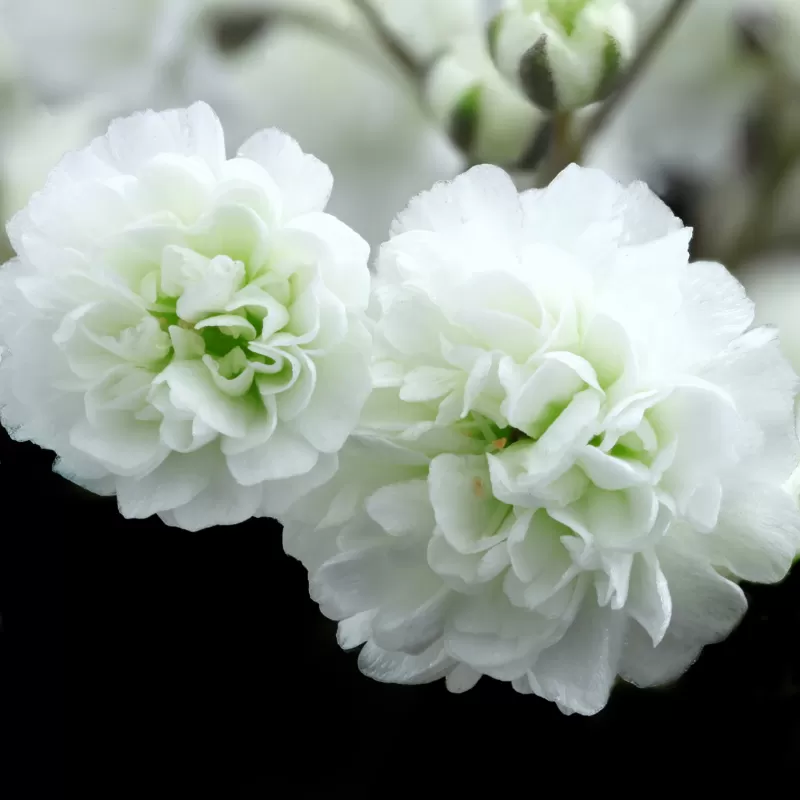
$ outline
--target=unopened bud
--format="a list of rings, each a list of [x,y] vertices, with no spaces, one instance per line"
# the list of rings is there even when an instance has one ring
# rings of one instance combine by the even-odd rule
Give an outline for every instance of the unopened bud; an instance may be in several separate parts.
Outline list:
[[[612,91],[619,74],[633,55],[635,34],[635,18],[624,0],[508,0],[506,7],[491,23],[489,35],[492,56],[500,71],[520,88],[537,106],[548,111],[573,110],[603,99]]]
[[[429,104],[455,144],[474,161],[504,164],[515,164],[525,157],[535,140],[537,131],[544,122],[543,115],[498,73],[483,43],[479,38],[469,37],[456,41],[448,53],[440,58],[430,72],[426,89]]]

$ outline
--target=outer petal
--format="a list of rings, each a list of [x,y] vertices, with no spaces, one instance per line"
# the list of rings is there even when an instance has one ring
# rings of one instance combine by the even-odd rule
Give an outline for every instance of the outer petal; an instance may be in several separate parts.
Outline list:
[[[474,167],[451,181],[437,183],[430,191],[424,192],[413,199],[405,210],[399,214],[392,226],[391,232],[393,236],[412,230],[446,231],[469,222],[477,222],[484,225],[494,221],[503,231],[512,232],[521,222],[521,211],[517,191],[509,176],[503,170],[492,166],[484,165]]]
[[[607,702],[616,677],[625,633],[625,617],[607,608],[601,608],[589,597],[584,601],[583,606],[564,637],[556,644],[544,651],[536,661],[533,671],[541,695],[556,702],[563,710],[588,715],[594,714],[601,710]]]
[[[446,675],[453,667],[455,662],[446,654],[440,642],[434,643],[426,650],[418,655],[410,655],[385,651],[372,642],[367,642],[359,655],[358,664],[363,674],[378,681],[388,683],[418,684],[431,682]]]
[[[619,672],[626,680],[641,686],[651,686],[674,680],[694,662],[703,646],[720,640],[727,636],[739,621],[747,608],[747,601],[740,587],[720,575],[700,558],[669,548],[661,548],[659,553],[660,561],[671,594],[673,610],[670,625],[661,643],[656,648],[650,639],[638,625],[632,626],[629,632]]]
[[[285,220],[292,219],[300,215],[324,210],[330,197],[333,186],[333,177],[328,167],[314,156],[303,153],[297,142],[285,133],[273,128],[256,133],[241,146],[238,155],[252,160],[264,167],[281,190]]]

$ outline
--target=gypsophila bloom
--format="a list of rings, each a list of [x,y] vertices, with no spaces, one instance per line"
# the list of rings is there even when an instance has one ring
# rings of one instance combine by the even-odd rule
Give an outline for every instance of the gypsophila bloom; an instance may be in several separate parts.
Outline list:
[[[2,420],[16,439],[31,440],[56,452],[58,472],[98,493],[116,493],[121,512],[130,518],[160,514],[166,522],[192,530],[278,512],[284,503],[336,470],[336,454],[353,428],[369,389],[370,338],[362,318],[369,294],[368,246],[355,232],[323,211],[333,184],[329,169],[276,129],[258,133],[227,161],[221,125],[208,105],[197,104],[186,110],[141,113],[112,123],[106,136],[64,159],[49,177],[48,184],[8,226],[18,258],[0,271],[0,341],[9,348],[0,365]]]
[[[644,687],[676,678],[695,660],[703,646],[727,636],[747,607],[738,579],[773,583],[784,576],[800,543],[800,513],[783,487],[799,459],[792,406],[797,379],[780,353],[774,331],[750,327],[754,311],[741,286],[717,263],[688,263],[689,232],[642,183],[624,188],[600,172],[570,166],[548,188],[518,194],[508,175],[494,167],[479,167],[414,199],[394,224],[392,237],[381,249],[374,291],[376,352],[373,369],[374,391],[366,405],[358,438],[348,443],[341,472],[286,514],[285,548],[309,567],[311,594],[338,625],[342,647],[360,646],[360,669],[378,680],[415,684],[446,676],[449,689],[463,692],[485,674],[556,702],[563,711],[592,714],[604,707],[617,676]]]
[[[613,88],[617,77],[632,55],[635,41],[635,20],[624,0],[507,0],[505,8],[493,21],[490,30],[490,49],[500,71],[520,88],[532,101],[545,110],[572,110],[603,99]]]

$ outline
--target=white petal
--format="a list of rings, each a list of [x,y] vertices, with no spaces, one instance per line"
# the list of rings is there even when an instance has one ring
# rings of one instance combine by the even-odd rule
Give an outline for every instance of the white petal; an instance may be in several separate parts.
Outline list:
[[[207,488],[191,501],[170,511],[161,512],[159,515],[165,523],[191,531],[196,531],[217,525],[235,525],[245,521],[257,513],[261,500],[261,493],[259,487],[244,487],[237,483],[221,465],[212,476]]]
[[[139,112],[130,117],[113,121],[106,136],[95,140],[90,147],[94,153],[123,172],[134,175],[141,164],[162,153],[173,153],[201,158],[213,169],[218,169],[225,160],[224,136],[218,117],[206,103],[196,103],[187,109],[173,110],[158,113],[151,111]]]
[[[642,627],[650,635],[654,648],[662,641],[670,623],[672,615],[672,600],[668,584],[657,558],[652,553],[644,552],[635,556],[631,571],[626,610]]]
[[[444,454],[436,457],[431,463],[429,477],[429,490],[437,524],[447,540],[460,553],[473,553],[487,550],[506,535],[502,530],[502,523],[511,511],[510,507],[495,499],[492,494],[488,466],[484,456],[456,456]]]
[[[374,611],[366,611],[355,615],[339,622],[337,632],[337,640],[341,648],[346,650],[350,650],[355,648],[366,642],[371,637],[372,621],[375,615]]]
[[[264,481],[282,480],[306,474],[316,466],[320,454],[304,437],[280,424],[264,444],[239,453],[227,455],[227,461],[231,474],[242,486],[254,486]]]
[[[378,543],[350,552],[340,553],[326,562],[311,576],[312,584],[317,586],[330,597],[332,604],[330,609],[335,617],[341,619],[357,613],[379,607],[384,599],[393,566],[392,553],[388,545],[382,543]]]
[[[545,697],[572,711],[586,715],[596,714],[606,705],[617,674],[625,630],[625,617],[617,612],[596,605],[590,595],[584,602],[580,611],[565,635],[558,643],[547,649],[538,657],[532,671]]]
[[[693,262],[686,274],[684,290],[684,307],[698,345],[719,350],[744,333],[754,320],[755,306],[747,297],[744,288],[734,276],[721,264],[710,262]]]
[[[730,487],[725,493],[716,529],[698,542],[713,564],[728,570],[742,579],[760,583],[775,583],[786,576],[800,548],[800,514],[795,503],[780,487],[751,483],[745,486]]]
[[[435,528],[435,520],[428,496],[428,486],[426,480],[416,480],[396,483],[383,487],[368,497],[365,504],[366,510],[370,517],[390,534],[402,534],[406,533],[428,535]]]
[[[284,516],[298,501],[308,502],[308,495],[316,489],[328,483],[336,473],[339,465],[339,460],[337,454],[320,454],[315,466],[307,472],[291,478],[269,481],[263,485],[263,497],[261,515],[278,519],[282,521]]]
[[[442,587],[440,581],[433,576],[430,584],[433,588],[433,594],[429,597],[425,597],[426,592],[420,587],[405,587],[385,603],[378,611],[373,621],[373,640],[375,644],[387,650],[400,651],[412,655],[421,653],[432,644],[441,640],[447,611],[451,596],[449,590]]]
[[[372,387],[368,358],[369,336],[365,333],[351,336],[351,342],[340,350],[316,359],[316,386],[307,406],[296,418],[295,425],[312,445],[323,452],[334,452],[340,449],[349,435],[354,431],[362,409]]]
[[[161,443],[157,423],[138,423],[132,418],[127,419],[119,418],[116,422],[100,427],[92,427],[85,421],[72,428],[69,437],[70,444],[82,452],[93,457],[111,471],[118,475],[136,475],[145,474],[156,468],[168,455],[168,449]]]
[[[206,489],[213,475],[216,464],[213,456],[209,454],[195,453],[188,455],[173,453],[157,468],[142,478],[120,478],[117,482],[117,498],[120,512],[127,518],[145,518],[157,513],[177,508],[189,502]]]
[[[281,190],[285,217],[289,219],[314,211],[322,211],[328,202],[333,186],[333,177],[328,167],[312,155],[305,154],[294,139],[276,129],[268,129],[256,133],[241,146],[238,155],[252,160],[264,167]]]
[[[458,664],[446,677],[446,686],[448,690],[453,693],[458,694],[465,692],[474,687],[482,675],[465,664]]]
[[[418,655],[408,655],[386,651],[371,642],[367,642],[359,655],[358,665],[363,674],[380,682],[408,684],[418,684],[431,682],[446,675],[453,665],[453,661],[446,654],[440,643],[435,643],[424,652]]]
[[[353,230],[335,217],[325,213],[310,213],[296,219],[284,229],[284,237],[296,232],[301,233],[319,243],[316,249],[320,274],[325,285],[351,310],[366,310],[367,306],[370,286],[370,274],[368,268],[370,249],[366,241]]]
[[[244,437],[254,415],[245,398],[233,398],[220,391],[216,386],[208,369],[202,362],[194,361],[172,362],[154,381],[155,385],[163,383],[169,387],[171,401],[176,408],[196,415],[210,427],[222,434],[234,437]]]
[[[432,190],[422,193],[413,199],[405,210],[398,215],[391,230],[393,236],[412,230],[424,230],[441,231],[460,226],[470,221],[497,222],[503,230],[512,230],[522,217],[517,192],[508,174],[496,167],[484,165],[472,168],[450,182],[441,182],[435,185]]]
[[[747,600],[740,587],[720,575],[697,556],[691,556],[672,548],[661,547],[659,551],[659,558],[672,600],[672,619],[663,640],[654,648],[651,639],[642,631],[638,636],[636,626],[630,631],[620,672],[628,680],[640,686],[657,685],[677,678],[696,658],[702,648],[727,636],[740,620],[747,608]]]

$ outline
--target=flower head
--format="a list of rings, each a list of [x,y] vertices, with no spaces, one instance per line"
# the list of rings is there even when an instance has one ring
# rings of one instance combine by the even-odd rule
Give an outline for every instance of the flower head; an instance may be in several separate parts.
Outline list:
[[[750,329],[754,311],[741,286],[717,263],[688,263],[689,232],[642,183],[624,188],[600,172],[572,166],[545,189],[518,194],[507,174],[494,167],[479,167],[414,199],[398,219],[379,257],[374,293],[376,322],[375,389],[365,408],[359,440],[349,444],[342,472],[287,514],[286,546],[309,566],[313,596],[340,625],[340,641],[349,648],[364,643],[359,662],[366,673],[381,680],[414,683],[446,676],[450,689],[462,691],[486,674],[557,702],[564,711],[591,714],[603,708],[617,675],[642,686],[672,680],[690,665],[704,645],[726,637],[747,607],[738,579],[771,582],[783,578],[800,543],[800,513],[782,487],[799,460],[792,404],[797,381],[769,329]]]
[[[547,110],[578,108],[602,99],[613,87],[620,70],[629,60],[633,51],[635,35],[634,17],[623,0],[508,0],[505,9],[493,21],[490,33],[490,43],[493,56],[501,72],[521,88],[534,103]]]
[[[189,529],[238,522],[256,514],[273,514],[297,491],[327,476],[336,467],[336,454],[352,430],[369,390],[370,337],[362,319],[369,293],[368,245],[353,231],[323,211],[333,184],[329,169],[277,130],[262,131],[244,144],[236,158],[227,161],[221,127],[210,107],[198,103],[187,110],[140,114],[113,122],[106,136],[61,161],[45,187],[9,225],[9,236],[19,257],[1,272],[0,339],[9,349],[0,366],[0,402],[4,423],[17,439],[29,439],[58,453],[57,471],[101,493],[116,493],[122,514],[136,518],[158,513],[166,521]]]

